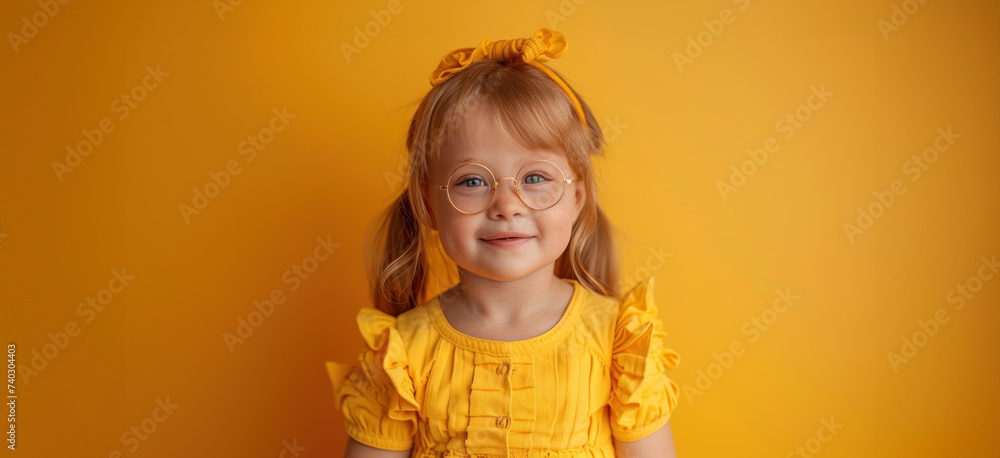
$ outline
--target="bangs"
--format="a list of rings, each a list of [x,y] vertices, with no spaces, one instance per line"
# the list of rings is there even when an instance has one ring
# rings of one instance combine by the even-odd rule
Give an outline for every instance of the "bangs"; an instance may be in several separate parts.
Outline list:
[[[475,125],[470,122],[472,113],[483,110],[507,140],[525,149],[551,151],[567,156],[586,154],[580,121],[569,98],[560,86],[547,75],[531,65],[509,65],[495,61],[483,61],[472,64],[443,85],[451,84],[451,90],[444,90],[440,102],[444,107],[439,124],[442,141],[430,152],[435,156],[449,143],[461,135],[474,134]]]

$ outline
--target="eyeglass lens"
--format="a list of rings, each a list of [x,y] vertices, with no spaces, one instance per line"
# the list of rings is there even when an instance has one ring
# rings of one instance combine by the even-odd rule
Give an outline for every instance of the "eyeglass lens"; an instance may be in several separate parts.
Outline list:
[[[544,161],[533,161],[523,165],[516,178],[516,192],[527,207],[539,210],[546,209],[556,204],[560,199],[564,190],[564,176],[554,164]],[[492,202],[495,191],[494,177],[488,168],[477,164],[466,164],[453,172],[449,180],[447,190],[449,199],[456,208],[465,213],[476,213],[485,209]]]

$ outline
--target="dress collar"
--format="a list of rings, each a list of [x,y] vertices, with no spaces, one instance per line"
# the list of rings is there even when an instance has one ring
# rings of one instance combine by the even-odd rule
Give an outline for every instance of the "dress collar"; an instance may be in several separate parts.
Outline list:
[[[498,341],[479,338],[467,335],[452,327],[441,310],[439,298],[435,297],[426,303],[426,309],[435,326],[440,334],[455,345],[480,353],[501,356],[532,353],[543,349],[563,339],[571,330],[579,314],[580,304],[584,299],[585,292],[583,286],[571,279],[562,279],[574,286],[574,291],[569,303],[561,318],[556,325],[541,335],[528,339],[516,341]]]

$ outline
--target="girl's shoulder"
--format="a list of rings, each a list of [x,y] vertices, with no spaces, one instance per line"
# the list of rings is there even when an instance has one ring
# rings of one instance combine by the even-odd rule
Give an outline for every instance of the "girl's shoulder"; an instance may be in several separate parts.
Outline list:
[[[615,323],[614,345],[616,352],[631,352],[646,353],[648,349],[662,345],[667,335],[664,324],[659,315],[659,310],[654,299],[653,288],[654,282],[652,277],[647,277],[622,296],[619,304],[617,317]]]
[[[659,317],[659,311],[654,301],[653,288],[654,282],[651,276],[639,282],[619,297],[605,296],[582,287],[582,296],[577,306],[579,315],[574,325],[573,339],[578,347],[588,348],[609,364],[616,353],[637,353],[636,346],[653,344],[652,340],[663,337],[663,324]]]
[[[655,303],[653,292],[654,280],[651,276],[640,281],[619,297],[609,297],[588,291],[585,303],[581,309],[582,323],[598,330],[611,333],[620,337],[624,333],[633,333],[645,326],[651,326],[659,324],[659,311]]]
[[[628,291],[624,293],[618,302],[616,326],[627,330],[634,330],[647,324],[652,325],[659,321],[659,311],[654,298],[654,277],[647,277],[639,282]]]
[[[397,323],[397,327],[404,341],[410,344],[415,343],[421,340],[426,340],[430,337],[434,336],[438,336],[437,332],[428,310],[437,299],[433,298],[423,304],[409,310],[396,317]]]
[[[426,340],[434,334],[434,327],[426,309],[428,305],[424,304],[404,312],[396,316],[387,313],[372,307],[364,307],[359,310],[357,317],[357,322],[360,332],[371,348],[381,348],[379,339],[392,334],[396,334],[407,349],[418,344],[420,340]]]

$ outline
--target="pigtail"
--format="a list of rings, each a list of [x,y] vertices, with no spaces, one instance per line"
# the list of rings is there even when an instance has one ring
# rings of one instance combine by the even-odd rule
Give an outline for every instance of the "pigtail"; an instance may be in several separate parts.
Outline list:
[[[424,234],[419,222],[413,213],[408,188],[380,215],[376,229],[369,242],[369,248],[375,255],[366,257],[372,261],[367,267],[372,299],[376,309],[395,316],[416,306],[422,295],[428,270],[427,260],[424,255]]]
[[[596,202],[591,210],[583,212],[574,225],[568,248],[556,262],[555,273],[559,277],[576,279],[581,285],[594,292],[607,296],[615,297],[619,295],[617,278],[619,273],[619,264],[610,221]]]
[[[610,221],[599,205],[595,205],[595,219],[593,223],[593,230],[588,238],[580,244],[578,257],[579,270],[584,272],[577,277],[583,279],[596,291],[604,295],[616,297],[621,293],[618,289],[619,261]]]

